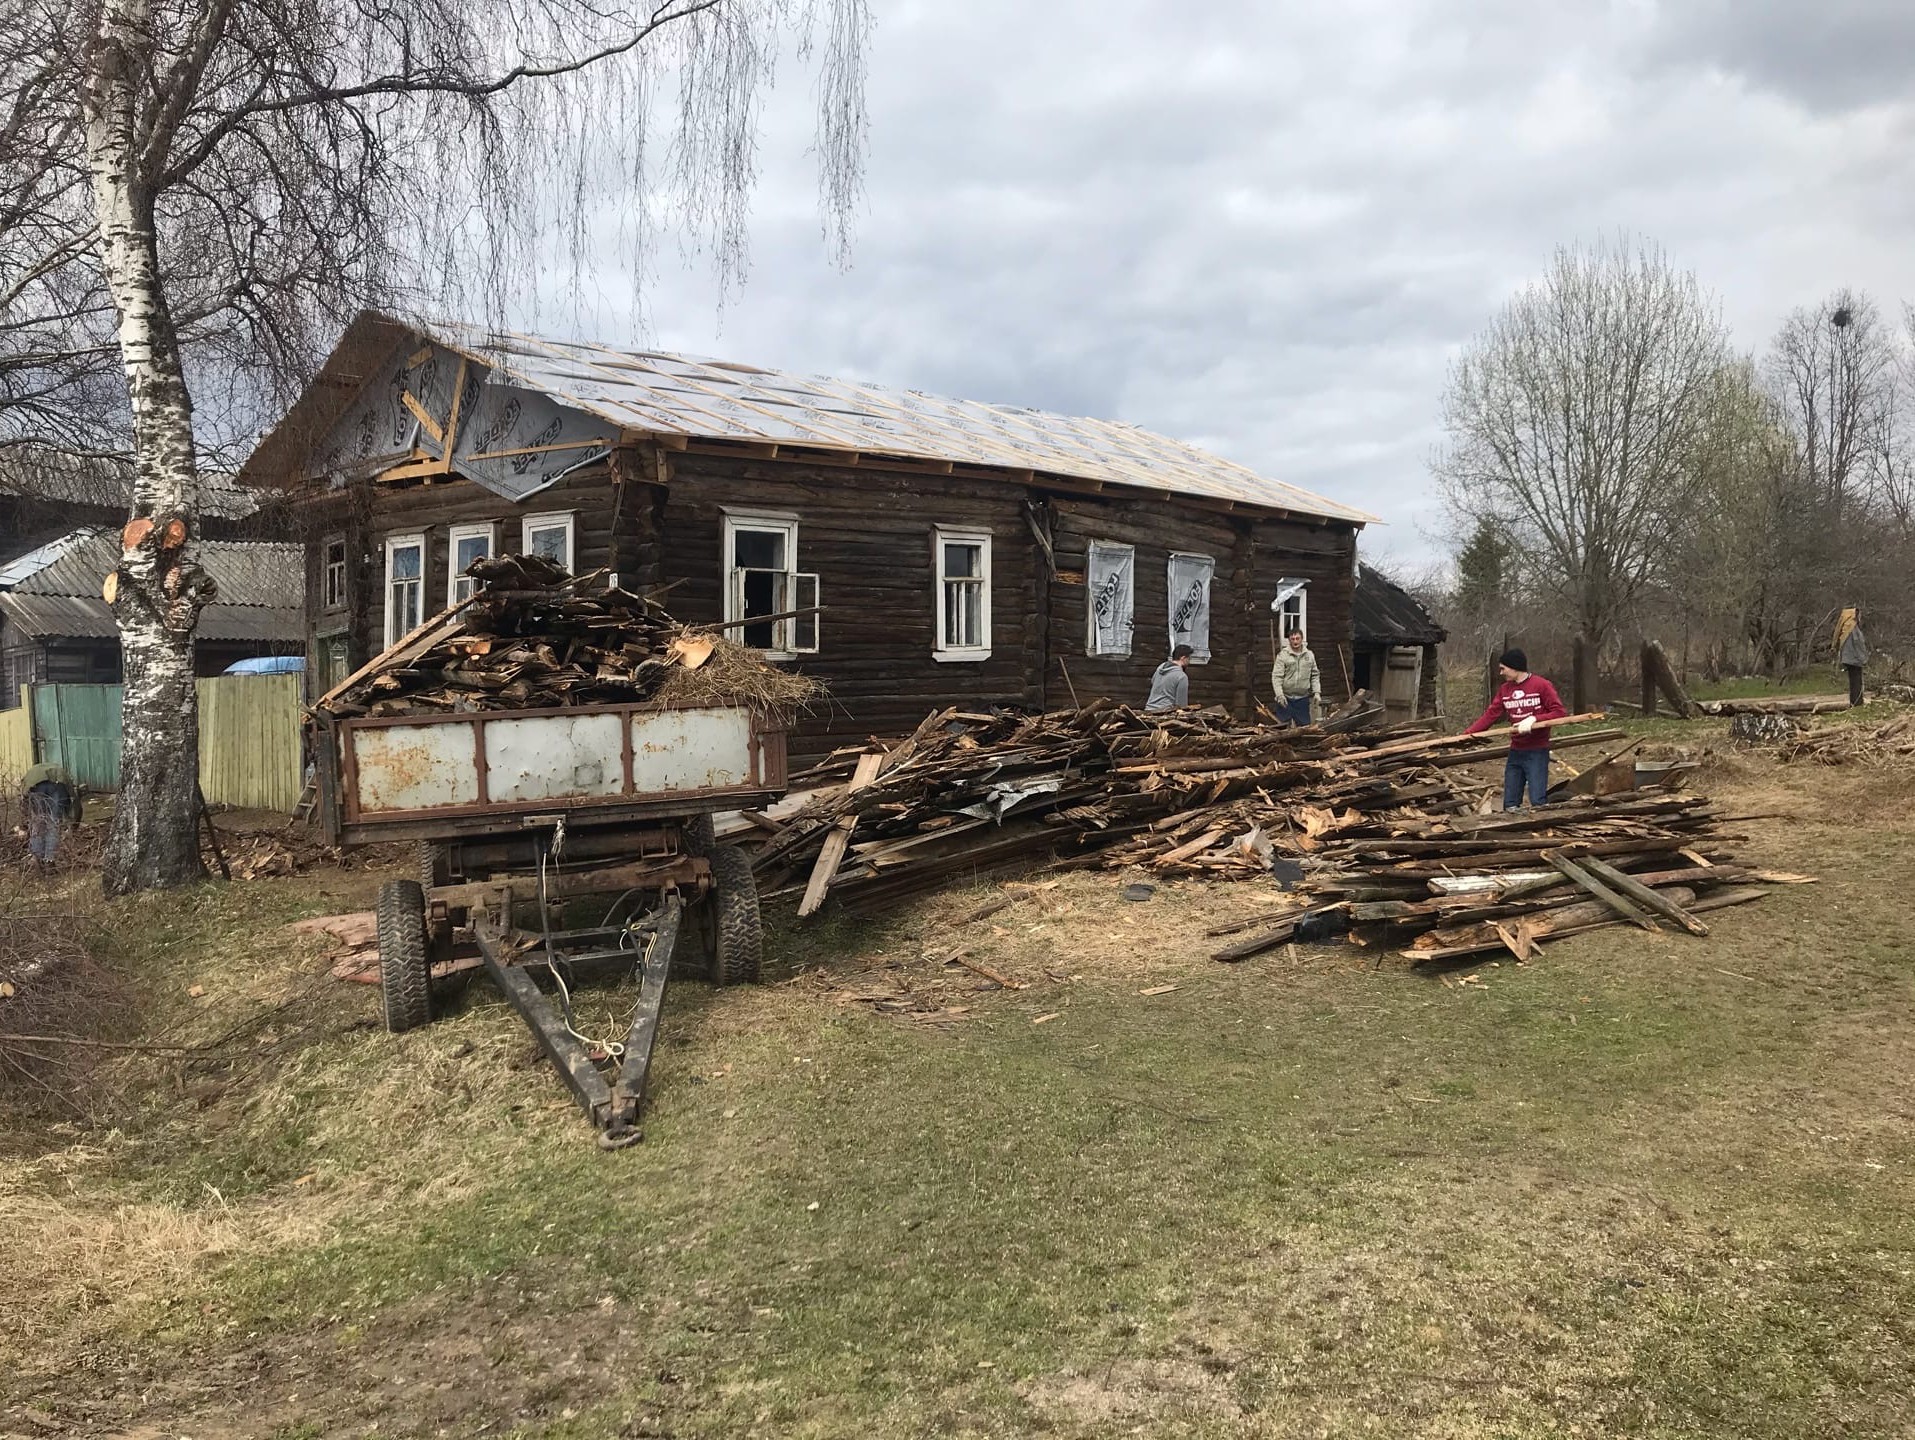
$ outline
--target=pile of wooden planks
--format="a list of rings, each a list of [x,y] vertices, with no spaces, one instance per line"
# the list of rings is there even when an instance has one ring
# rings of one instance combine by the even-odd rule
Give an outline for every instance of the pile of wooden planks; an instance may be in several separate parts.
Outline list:
[[[801,891],[800,915],[812,914],[831,896],[853,909],[874,910],[944,884],[1052,859],[1114,867],[1140,865],[1168,874],[1264,877],[1278,855],[1309,857],[1325,835],[1358,817],[1408,810],[1425,815],[1469,812],[1481,793],[1454,780],[1456,766],[1507,754],[1506,734],[1436,737],[1422,724],[1379,726],[1339,733],[1342,717],[1304,728],[1242,723],[1215,709],[1149,714],[1105,700],[1079,709],[1034,715],[935,712],[902,741],[837,752],[811,771],[792,777],[793,789],[816,788],[806,805],[779,820],[759,822],[765,838],[753,858],[762,892]],[[1559,738],[1559,748],[1617,738],[1621,732],[1604,730]]]
[[[468,572],[478,584],[470,598],[426,622],[318,701],[315,707],[337,718],[638,703],[657,699],[682,703],[750,703],[774,710],[801,704],[817,690],[815,682],[765,664],[755,653],[719,634],[695,632],[677,623],[659,602],[604,584],[605,571],[574,577],[557,564],[538,556],[502,555],[475,562]]]
[[[1505,949],[1522,959],[1530,959],[1540,939],[1618,923],[1653,930],[1669,925],[1701,937],[1709,932],[1694,913],[1761,898],[1768,884],[1802,882],[1808,877],[1753,868],[1722,847],[1736,837],[1721,831],[1726,818],[1702,797],[1647,792],[1574,800],[1537,809],[1482,815],[1408,813],[1347,817],[1316,839],[1315,864],[1300,887],[1304,897],[1295,914],[1276,917],[1264,932],[1220,950],[1215,958],[1235,960],[1289,942],[1299,925],[1335,920],[1365,944],[1398,946],[1412,960],[1439,960]]]

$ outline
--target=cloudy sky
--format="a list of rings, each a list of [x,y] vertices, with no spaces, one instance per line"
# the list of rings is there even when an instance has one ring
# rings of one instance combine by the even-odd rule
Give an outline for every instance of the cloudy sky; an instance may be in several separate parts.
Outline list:
[[[1544,268],[1554,247],[1622,229],[1650,236],[1717,293],[1740,346],[1760,349],[1784,313],[1846,283],[1893,307],[1915,296],[1915,6],[1904,0],[1519,0],[1143,3],[1138,0],[874,0],[868,183],[849,271],[839,271],[820,235],[806,77],[791,69],[770,111],[748,286],[721,309],[709,272],[673,256],[649,278],[642,341],[663,348],[1139,423],[1384,517],[1367,550],[1408,571],[1433,558],[1443,517],[1426,479],[1446,363],[1505,298]],[[630,306],[611,300],[576,326],[607,340],[630,334]]]

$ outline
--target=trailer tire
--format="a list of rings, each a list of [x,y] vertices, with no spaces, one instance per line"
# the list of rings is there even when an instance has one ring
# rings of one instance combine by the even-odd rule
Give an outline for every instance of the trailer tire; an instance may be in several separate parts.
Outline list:
[[[756,886],[748,857],[736,846],[718,845],[710,853],[714,887],[709,903],[712,908],[710,921],[713,938],[710,979],[719,986],[758,982],[762,967],[763,933]]]
[[[445,862],[447,849],[443,844],[431,841],[420,841],[417,847],[417,879],[422,888],[427,890],[447,883]]]
[[[707,813],[695,817],[681,829],[682,843],[685,853],[693,857],[710,857],[717,845],[714,817]]]
[[[402,1033],[427,1024],[431,1020],[430,975],[423,892],[416,880],[396,880],[383,883],[378,896],[376,915],[385,1021],[389,1032]]]

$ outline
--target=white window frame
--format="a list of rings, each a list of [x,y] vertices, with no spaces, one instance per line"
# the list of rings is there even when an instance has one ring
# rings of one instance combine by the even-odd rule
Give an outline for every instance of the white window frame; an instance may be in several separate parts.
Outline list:
[[[723,606],[727,632],[743,638],[745,576],[756,572],[739,568],[735,563],[737,534],[742,531],[775,533],[783,536],[784,570],[774,572],[779,600],[772,611],[812,609],[814,613],[773,621],[773,646],[761,652],[769,659],[786,660],[820,651],[820,627],[817,613],[819,583],[817,574],[797,570],[799,518],[791,512],[737,511],[723,509],[720,573],[723,577]]]
[[[348,603],[349,567],[349,550],[346,538],[340,534],[323,537],[321,544],[321,581],[322,611],[329,612],[345,609]],[[329,557],[334,547],[338,548],[340,557],[337,567],[337,596],[333,591],[334,567]]]
[[[497,525],[491,521],[453,526],[449,530],[447,560],[447,608],[458,605],[466,596],[459,593],[461,582],[470,579],[461,572],[458,563],[459,544],[463,540],[482,538],[487,542],[487,558],[497,555]]]
[[[535,530],[563,527],[565,534],[565,553],[562,563],[568,572],[576,574],[576,512],[547,512],[523,516],[521,534],[521,554],[533,555],[532,537]]]
[[[940,662],[974,662],[988,659],[991,654],[992,624],[992,531],[935,526],[932,533],[935,625],[933,658]],[[979,575],[975,577],[980,589],[979,619],[980,639],[978,645],[956,646],[946,644],[948,584],[953,582],[944,571],[946,545],[971,545],[980,551]],[[973,577],[956,577],[960,583]]]
[[[426,535],[422,532],[387,536],[384,542],[385,569],[383,578],[384,648],[389,649],[401,638],[427,618],[424,607],[427,555]],[[394,628],[398,610],[393,601],[393,559],[396,551],[415,547],[419,552],[419,573],[408,582],[418,586],[418,617],[413,626],[400,629]]]
[[[1309,647],[1308,598],[1308,581],[1286,578],[1280,580],[1277,599],[1273,599],[1271,610],[1277,616],[1279,648],[1287,647],[1289,634],[1295,628],[1304,632],[1306,649]],[[1293,593],[1285,596],[1283,592],[1295,586]]]

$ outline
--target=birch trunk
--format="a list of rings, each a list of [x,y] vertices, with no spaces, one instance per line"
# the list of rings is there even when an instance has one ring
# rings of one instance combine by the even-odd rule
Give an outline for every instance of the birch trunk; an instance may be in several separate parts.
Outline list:
[[[150,11],[146,0],[109,0],[103,5],[84,100],[87,157],[98,222],[101,266],[118,313],[120,342],[131,405],[136,466],[131,510],[113,603],[122,643],[124,679],[121,791],[104,858],[103,883],[109,895],[188,883],[204,875],[198,847],[198,729],[193,657],[197,619],[213,588],[197,561],[196,515],[197,482],[191,407],[177,337],[161,280],[152,188],[141,171],[139,108],[149,99]]]

